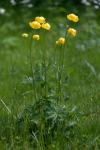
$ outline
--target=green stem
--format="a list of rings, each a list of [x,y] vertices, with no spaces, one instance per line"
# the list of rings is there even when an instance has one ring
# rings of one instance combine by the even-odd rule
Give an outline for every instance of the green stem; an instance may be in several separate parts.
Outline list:
[[[59,71],[59,93],[61,93],[61,83],[60,85],[61,79],[61,73]],[[60,98],[61,100],[61,95]]]
[[[55,55],[57,47],[57,45],[56,45],[54,53],[54,65],[55,63]]]
[[[42,62],[43,62],[43,58],[42,45],[42,32],[41,34],[42,29],[41,27],[40,32],[40,38],[41,42],[40,40],[41,44],[41,49],[42,55],[41,53],[42,57]],[[41,94],[43,100],[43,95],[42,86],[41,88]],[[43,75],[43,64],[42,65],[42,77]]]
[[[32,42],[33,30],[32,32],[30,45],[30,63],[32,74],[33,74],[32,61],[32,51],[31,53],[32,46]]]
[[[27,55],[28,53],[28,48],[27,43],[25,38],[25,43],[27,51]]]
[[[31,70],[33,81],[33,87],[34,91],[35,101],[36,103],[36,92],[34,79],[33,67],[32,56],[32,50],[34,43],[32,43],[33,34],[33,30],[32,33],[31,37],[30,50],[30,60]]]
[[[61,69],[61,57],[62,45],[60,47],[60,52],[59,63],[59,72]]]
[[[46,65],[45,58],[46,54],[45,56],[46,53],[45,48],[46,43],[45,42],[46,35],[46,31],[45,29],[45,33],[44,42],[44,60],[45,72],[45,97],[46,95]]]
[[[36,101],[36,86],[34,80],[34,72],[33,74],[33,85],[35,98],[35,103]]]
[[[42,51],[42,36],[41,32],[42,28],[40,30],[40,34],[41,46],[41,53]]]
[[[29,51],[26,40],[25,38],[25,43],[27,51],[27,63],[28,61],[28,55]]]
[[[62,63],[62,67],[64,67],[64,58],[66,46],[66,38],[68,31],[66,31],[65,36],[65,41],[63,53]]]
[[[55,63],[55,55],[57,47],[57,44],[54,51],[54,65]],[[56,69],[55,71],[55,82],[56,80]],[[56,95],[57,93],[57,86],[56,88]]]
[[[61,61],[61,54],[62,46],[61,44],[60,53],[59,66],[59,93],[61,93],[61,65],[60,67]],[[61,97],[60,95],[60,99],[61,101]]]

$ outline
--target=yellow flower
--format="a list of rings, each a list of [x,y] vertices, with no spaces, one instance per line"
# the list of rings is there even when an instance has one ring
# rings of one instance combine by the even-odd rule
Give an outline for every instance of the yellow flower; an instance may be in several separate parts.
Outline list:
[[[34,29],[40,29],[41,27],[40,23],[36,21],[32,21],[34,22],[29,22],[29,25]]]
[[[28,37],[28,34],[24,33],[23,35],[22,33],[22,37]]]
[[[59,45],[58,41],[54,42],[57,44],[55,45]]]
[[[68,31],[71,36],[75,36],[76,34],[76,30],[75,30],[71,28],[69,28]]]
[[[57,43],[59,45],[61,45],[65,43],[65,38],[61,37],[60,37]]]
[[[76,15],[72,13],[72,14],[67,15],[67,18],[72,21],[75,22],[77,22],[79,19],[77,15],[76,17]]]
[[[45,23],[45,25],[43,22],[42,27],[43,28],[47,30],[50,30],[51,27],[49,23]]]
[[[39,40],[39,38],[40,40],[39,35],[35,35],[34,34],[33,39]]]
[[[45,22],[45,18],[41,16],[40,18],[39,16],[35,18],[35,21],[38,21],[40,23],[44,23]]]

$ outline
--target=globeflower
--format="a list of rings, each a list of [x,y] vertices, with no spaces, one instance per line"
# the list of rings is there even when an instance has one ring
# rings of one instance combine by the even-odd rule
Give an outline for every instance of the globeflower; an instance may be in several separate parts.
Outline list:
[[[61,37],[60,37],[58,41],[56,41],[57,46],[58,45],[61,45],[65,43],[65,38]]]
[[[22,33],[22,37],[28,37],[28,34],[24,33],[23,35]]]
[[[29,22],[29,25],[32,27],[30,28],[36,29],[40,29],[41,27],[40,23],[36,21],[32,21],[34,22]]]
[[[43,28],[47,30],[50,30],[51,27],[49,23],[43,23],[42,25],[42,29]]]
[[[40,18],[39,16],[35,18],[35,21],[38,21],[40,23],[44,23],[45,22],[45,18],[41,16]]]
[[[76,15],[72,13],[72,14],[67,15],[67,18],[72,21],[75,22],[77,22],[79,19],[77,15],[76,17]]]
[[[58,41],[56,41],[55,44],[58,45],[59,45]]]
[[[39,38],[40,40],[39,35],[35,35],[34,34],[33,39],[39,40]]]
[[[71,36],[75,36],[76,34],[76,30],[75,30],[71,28],[69,28],[68,31]]]

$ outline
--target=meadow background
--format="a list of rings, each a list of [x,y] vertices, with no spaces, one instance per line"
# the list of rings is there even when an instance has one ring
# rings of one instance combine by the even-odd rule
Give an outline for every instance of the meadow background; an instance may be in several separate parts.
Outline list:
[[[51,27],[47,34],[46,49],[47,58],[49,62],[53,60],[51,59],[55,48],[55,41],[57,41],[59,37],[64,37],[66,30],[66,24],[72,26],[77,32],[75,37],[68,38],[67,43],[65,55],[65,62],[67,70],[65,76],[69,75],[66,90],[69,98],[65,104],[71,107],[76,106],[82,113],[79,117],[78,129],[76,129],[74,136],[68,143],[66,140],[66,146],[65,150],[99,150],[100,148],[100,1],[98,0],[93,1],[67,0],[56,0],[58,1],[48,0],[44,1],[40,0],[22,0],[7,0],[3,1],[0,1],[0,99],[2,99],[15,116],[20,116],[23,112],[25,105],[28,106],[33,103],[31,93],[24,94],[31,89],[31,85],[26,85],[22,83],[24,77],[28,72],[27,56],[27,52],[24,39],[22,36],[23,33],[27,33],[30,35],[32,30],[29,26],[29,22],[34,21],[36,16],[42,16],[50,23]],[[25,140],[20,144],[17,133],[14,138],[12,133],[14,129],[14,120],[12,116],[8,111],[0,100],[0,150],[5,150],[34,149]],[[34,63],[35,64],[39,63],[40,55],[38,42],[36,42],[34,56],[35,54]],[[73,13],[79,17],[79,21],[76,23],[69,22],[66,15]],[[28,37],[27,42],[28,46],[30,40]],[[61,146],[58,150],[64,150]],[[56,148],[52,146],[51,149],[56,149]],[[52,69],[51,72],[52,75]]]

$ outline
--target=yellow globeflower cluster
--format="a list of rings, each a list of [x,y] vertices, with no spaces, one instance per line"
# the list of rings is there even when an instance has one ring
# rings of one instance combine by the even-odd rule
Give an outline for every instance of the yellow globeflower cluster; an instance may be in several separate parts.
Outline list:
[[[22,37],[28,37],[28,34],[24,33],[23,35],[22,33]]]
[[[77,15],[76,17],[76,15],[72,13],[72,14],[67,15],[67,18],[72,21],[74,22],[78,22],[79,19]]]
[[[45,18],[41,16],[40,18],[39,16],[35,18],[35,21],[31,22],[29,22],[29,24],[32,28],[36,29],[40,29],[41,27],[47,30],[50,30],[51,27],[49,23],[45,23]],[[42,24],[42,25],[41,26],[41,24]]]
[[[76,34],[76,30],[75,30],[71,28],[69,28],[68,31],[71,36],[75,36]]]
[[[55,42],[57,46],[58,44],[59,46],[65,43],[65,38],[61,37],[60,37],[58,41]]]
[[[47,30],[50,30],[51,27],[49,23],[43,23],[42,25],[42,29],[43,28]]]
[[[39,35],[35,35],[34,34],[33,39],[39,40],[39,38],[40,40]]]
[[[72,21],[74,22],[78,22],[79,19],[77,15],[76,17],[76,15],[72,13],[72,14],[67,15],[67,18]],[[75,30],[71,28],[69,28],[68,31],[71,36],[76,36],[76,30]]]
[[[32,21],[34,22],[29,22],[29,25],[32,27],[30,28],[36,29],[40,29],[41,28],[41,24],[37,21]]]
[[[39,16],[35,18],[35,21],[38,21],[40,23],[44,23],[45,22],[45,18],[41,16],[40,18]]]

